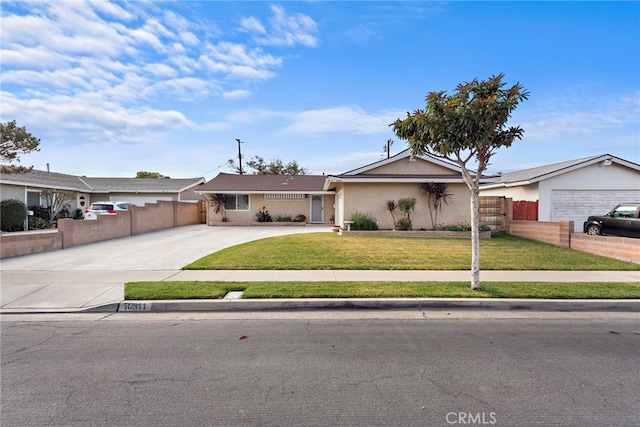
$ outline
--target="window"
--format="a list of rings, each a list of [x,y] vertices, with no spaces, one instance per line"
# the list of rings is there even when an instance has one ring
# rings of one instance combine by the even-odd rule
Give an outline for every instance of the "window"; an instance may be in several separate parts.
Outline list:
[[[636,217],[635,210],[636,210],[635,206],[618,206],[614,211],[611,216],[615,218],[615,217],[634,218]]]
[[[249,211],[249,194],[229,194],[225,203],[225,209],[229,211]]]

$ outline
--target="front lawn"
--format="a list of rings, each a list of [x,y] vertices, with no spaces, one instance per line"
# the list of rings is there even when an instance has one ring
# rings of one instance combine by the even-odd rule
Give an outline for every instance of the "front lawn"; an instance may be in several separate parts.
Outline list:
[[[326,269],[349,270],[469,270],[471,263],[471,239],[409,238],[355,236],[342,236],[326,233],[309,233],[268,238],[231,247],[208,255],[183,268],[194,270],[312,270]],[[508,235],[497,235],[489,239],[481,239],[481,270],[640,270],[640,265],[577,251],[541,242]]]
[[[482,291],[472,291],[468,282],[276,282],[169,282],[133,282],[125,284],[125,300],[192,299],[220,299],[229,291],[244,291],[243,298],[399,298],[403,297],[442,298],[523,298],[546,299],[635,299],[640,298],[640,283],[558,283],[536,282],[482,282]]]

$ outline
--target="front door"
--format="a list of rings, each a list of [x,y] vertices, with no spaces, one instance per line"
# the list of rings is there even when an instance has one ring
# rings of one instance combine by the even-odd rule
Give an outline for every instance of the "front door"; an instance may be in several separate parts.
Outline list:
[[[323,223],[323,195],[311,195],[311,216],[310,223]]]

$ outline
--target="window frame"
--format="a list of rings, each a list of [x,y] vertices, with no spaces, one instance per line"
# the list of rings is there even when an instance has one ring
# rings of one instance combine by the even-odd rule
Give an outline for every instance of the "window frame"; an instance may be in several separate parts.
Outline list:
[[[250,195],[245,193],[238,193],[236,194],[227,194],[228,198],[233,198],[233,206],[231,206],[231,200],[227,200],[227,203],[225,203],[225,209],[232,212],[237,211],[243,212],[250,211]],[[240,208],[245,206],[238,203],[239,197],[246,197],[246,209]]]

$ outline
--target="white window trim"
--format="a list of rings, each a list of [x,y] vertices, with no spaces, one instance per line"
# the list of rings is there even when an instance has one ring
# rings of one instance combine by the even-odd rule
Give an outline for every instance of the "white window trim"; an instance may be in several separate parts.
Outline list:
[[[264,201],[300,201],[306,199],[305,194],[301,193],[264,193]]]

